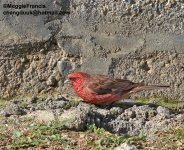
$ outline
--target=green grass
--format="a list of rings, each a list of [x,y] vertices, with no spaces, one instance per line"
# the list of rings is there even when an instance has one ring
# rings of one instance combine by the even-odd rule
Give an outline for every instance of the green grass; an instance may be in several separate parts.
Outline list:
[[[66,139],[64,139],[60,131],[60,128],[68,121],[64,120],[66,121],[54,122],[52,123],[50,122],[46,124],[42,123],[33,123],[28,126],[24,131],[20,129],[13,129],[11,133],[8,134],[10,141],[10,143],[7,143],[5,147],[8,148],[18,149],[21,148],[35,147],[39,146],[42,147],[47,146],[49,142],[56,142],[63,145],[66,143]],[[6,136],[3,134],[0,136],[2,140]]]
[[[8,103],[8,101],[4,99],[0,99],[0,108],[4,108]]]
[[[30,95],[26,95],[28,96],[17,96],[9,98],[0,98],[0,108],[2,108],[6,106],[6,105],[10,103],[11,100],[18,100],[18,105],[22,107],[27,107],[29,104],[30,103],[29,100],[31,100],[32,96]],[[70,100],[70,104],[69,102],[64,109],[67,109],[71,107],[77,106],[81,100],[82,99],[76,96],[71,96],[73,97],[66,98]],[[36,96],[37,98],[37,103],[39,103],[46,99],[49,96],[45,94],[45,95],[43,94],[41,95]]]
[[[122,143],[126,142],[129,143],[135,143],[139,141],[145,141],[146,137],[145,135],[141,135],[132,137],[127,135],[121,136],[107,132],[102,128],[97,128],[94,124],[88,127],[88,131],[89,133],[93,133],[99,137],[100,138],[96,141],[95,142],[97,148],[101,150],[105,149],[103,150],[109,149],[109,150],[113,149],[118,146]]]
[[[173,99],[165,97],[158,96],[150,97],[138,97],[134,96],[133,99],[135,99],[138,104],[142,105],[149,104],[153,104],[155,105],[167,107],[171,109],[184,109],[184,101],[179,100],[177,99]],[[9,103],[7,102],[13,99],[20,99],[22,100],[19,106],[26,107],[28,104],[27,100],[32,98],[31,94],[26,96],[17,96],[9,98],[0,98],[0,108],[4,107]],[[73,96],[71,97],[66,98],[71,100],[70,103],[71,106],[77,106],[80,101],[82,99],[76,96]],[[45,98],[49,96],[45,94],[44,94],[36,96],[38,97],[37,102],[39,102],[43,100]],[[126,109],[130,107],[130,106],[125,105],[120,103],[118,106],[123,108]]]
[[[184,101],[183,101],[176,99],[171,99],[164,97],[149,97],[151,98],[145,97],[137,97],[135,98],[138,103],[143,104],[152,104],[160,106],[162,106],[172,109],[183,109],[184,107]]]
[[[180,149],[184,147],[184,126],[178,126],[180,127],[176,127],[169,130],[161,131],[157,132],[156,135],[158,138],[157,140],[153,141],[149,141],[144,145],[147,147],[158,149],[162,148],[174,150],[176,149]]]

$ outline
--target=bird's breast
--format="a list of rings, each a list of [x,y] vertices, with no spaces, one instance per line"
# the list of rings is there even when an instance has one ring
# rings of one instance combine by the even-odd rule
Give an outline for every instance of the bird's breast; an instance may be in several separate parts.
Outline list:
[[[79,87],[75,87],[74,89],[78,96],[82,98],[84,101],[89,102],[95,104],[99,104],[110,103],[121,99],[122,98],[118,95],[110,94],[105,94],[99,95],[93,92],[91,92],[88,90],[82,87],[78,86]]]

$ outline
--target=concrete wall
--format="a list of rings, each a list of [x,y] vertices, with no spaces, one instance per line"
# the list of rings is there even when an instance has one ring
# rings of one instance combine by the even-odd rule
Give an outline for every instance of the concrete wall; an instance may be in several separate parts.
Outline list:
[[[0,11],[0,92],[3,97],[9,96],[33,94],[66,91],[65,85],[63,88],[63,81],[66,77],[68,72],[80,69],[89,73],[95,73],[108,74],[114,77],[125,78],[138,82],[143,81],[149,83],[170,84],[173,88],[166,90],[162,90],[155,93],[170,97],[184,99],[184,6],[184,2],[181,0],[174,1],[170,0],[155,1],[147,0],[144,1],[140,0],[118,0],[114,1],[110,0],[103,1],[93,0],[76,0],[66,1],[38,0],[36,4],[44,4],[47,8],[44,10],[62,10],[71,14],[44,16],[45,15],[31,16],[19,16],[3,15],[3,11],[8,10],[2,5],[12,2],[12,4],[20,4],[20,1],[6,0],[1,0]],[[35,0],[23,0],[21,4],[24,3],[35,4]],[[152,95],[156,91],[140,93],[146,95]]]

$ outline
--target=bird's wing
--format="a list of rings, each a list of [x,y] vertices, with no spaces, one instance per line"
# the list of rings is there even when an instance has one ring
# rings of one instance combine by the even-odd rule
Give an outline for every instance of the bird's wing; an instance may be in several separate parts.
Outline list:
[[[92,75],[90,78],[90,79],[87,84],[86,88],[92,92],[98,95],[108,94],[111,93],[115,94],[116,92],[116,94],[131,90],[134,87],[136,83],[134,83],[128,80],[118,79],[113,79],[106,76],[100,75]]]

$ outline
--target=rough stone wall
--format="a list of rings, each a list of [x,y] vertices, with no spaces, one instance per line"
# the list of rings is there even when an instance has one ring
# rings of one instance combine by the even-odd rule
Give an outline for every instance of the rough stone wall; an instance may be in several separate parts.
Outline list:
[[[0,20],[0,94],[4,97],[8,96],[44,93],[53,92],[61,92],[63,88],[63,81],[66,77],[69,71],[81,69],[89,73],[97,73],[108,74],[114,77],[125,78],[138,82],[142,81],[155,84],[158,83],[171,85],[172,89],[162,90],[155,93],[171,97],[184,99],[184,10],[184,0],[157,0],[153,1],[149,0],[141,1],[143,0],[114,0],[99,1],[97,0],[73,0],[67,1],[38,0],[36,4],[45,4],[48,10],[60,9],[64,11],[69,11],[70,14],[51,16],[19,16],[3,15],[3,11],[8,10],[3,8],[3,4],[12,2],[19,5],[20,1],[6,0],[1,0]],[[28,3],[35,4],[34,0],[25,0],[20,3]],[[156,92],[145,92],[140,94],[148,95]]]

